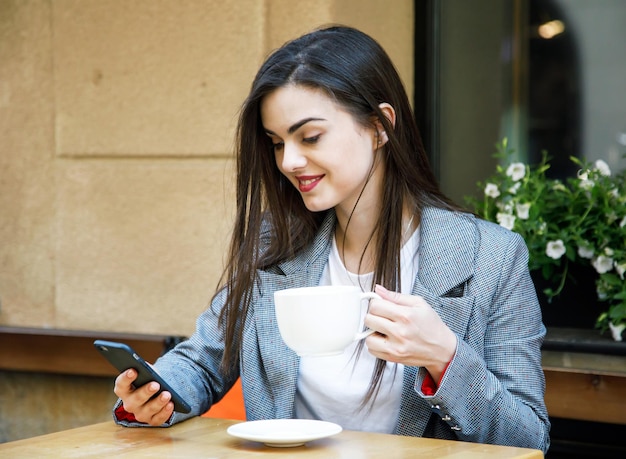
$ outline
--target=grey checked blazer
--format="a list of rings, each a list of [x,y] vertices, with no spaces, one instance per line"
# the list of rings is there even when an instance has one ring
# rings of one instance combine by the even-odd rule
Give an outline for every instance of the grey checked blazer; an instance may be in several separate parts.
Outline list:
[[[543,397],[545,385],[540,349],[545,333],[535,290],[528,272],[528,251],[521,237],[497,225],[477,219],[470,215],[429,208],[424,211],[420,225],[419,272],[413,286],[413,294],[421,296],[434,308],[459,339],[456,352],[435,394],[428,397],[420,392],[425,370],[415,367],[405,367],[402,398],[395,432],[402,435],[422,436],[534,448],[547,451],[549,444],[549,421]],[[317,285],[328,258],[335,222],[334,214],[330,212],[312,245],[292,259],[259,274],[245,328],[240,369],[248,420],[293,417],[299,357],[282,342],[275,320],[273,291],[292,287]],[[221,376],[218,369],[224,345],[217,324],[216,312],[223,303],[223,296],[218,296],[211,307],[199,317],[195,334],[156,362],[157,371],[194,407],[191,414],[174,413],[171,424],[205,412],[224,395],[235,381]]]

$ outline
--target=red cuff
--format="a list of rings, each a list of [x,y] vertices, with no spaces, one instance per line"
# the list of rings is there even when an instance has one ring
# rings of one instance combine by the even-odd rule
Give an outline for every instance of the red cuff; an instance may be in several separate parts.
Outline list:
[[[426,373],[422,384],[421,391],[424,395],[429,396],[433,396],[435,393],[449,366],[451,361],[447,363],[447,364],[442,373],[438,383],[435,382],[430,373]]]
[[[135,417],[134,414],[128,412],[124,409],[123,404],[119,404],[121,405],[115,410],[115,416],[118,421],[134,422],[138,422],[137,421]]]
[[[136,419],[133,413],[128,413],[124,408],[122,403],[115,411],[114,413],[116,420],[120,422],[139,423]],[[167,422],[168,423],[170,422],[171,418],[172,417],[170,417]],[[173,412],[172,415],[173,417]],[[145,423],[140,423],[143,424]]]

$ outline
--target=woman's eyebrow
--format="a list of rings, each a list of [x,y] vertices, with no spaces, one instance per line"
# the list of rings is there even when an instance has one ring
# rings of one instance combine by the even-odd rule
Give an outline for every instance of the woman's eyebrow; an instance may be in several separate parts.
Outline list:
[[[292,134],[305,124],[312,121],[326,121],[326,119],[313,117],[309,117],[301,120],[295,123],[291,126],[288,129],[288,134]],[[270,135],[276,135],[274,132],[268,129],[265,129],[265,132]]]

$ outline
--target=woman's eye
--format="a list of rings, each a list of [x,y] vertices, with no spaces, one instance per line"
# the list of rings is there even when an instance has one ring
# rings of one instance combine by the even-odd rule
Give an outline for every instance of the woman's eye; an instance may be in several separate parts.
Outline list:
[[[284,144],[283,142],[275,142],[277,143],[272,143],[272,148],[275,150],[273,151],[281,150],[283,148]]]
[[[303,138],[303,142],[311,144],[315,144],[319,139],[320,137],[319,133],[318,135],[311,137]]]

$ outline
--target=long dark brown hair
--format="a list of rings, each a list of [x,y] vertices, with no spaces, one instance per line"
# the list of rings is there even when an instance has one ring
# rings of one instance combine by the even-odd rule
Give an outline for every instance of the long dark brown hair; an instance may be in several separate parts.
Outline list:
[[[306,208],[298,191],[280,172],[276,165],[272,145],[262,125],[260,106],[263,98],[277,89],[292,84],[322,90],[364,126],[371,126],[375,119],[381,123],[389,139],[383,150],[383,163],[386,171],[381,192],[382,208],[372,236],[376,257],[373,281],[396,291],[400,286],[399,276],[403,207],[411,208],[418,220],[424,207],[430,206],[459,210],[440,190],[430,167],[408,99],[400,78],[389,57],[378,43],[367,35],[355,29],[342,26],[330,26],[312,32],[287,43],[269,56],[256,75],[249,94],[242,107],[238,123],[236,142],[237,155],[236,214],[227,265],[224,274],[226,300],[218,318],[224,330],[225,348],[221,367],[223,372],[234,373],[238,371],[244,326],[258,270],[263,270],[292,257],[312,242],[327,212],[313,213]],[[385,362],[378,361],[366,399],[375,394]],[[379,109],[380,103],[388,103],[396,110],[395,128]]]

